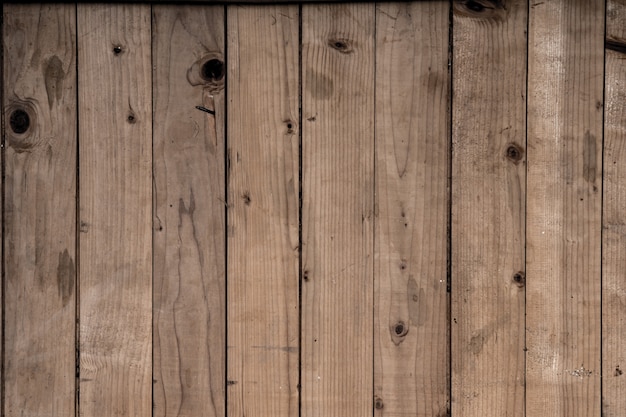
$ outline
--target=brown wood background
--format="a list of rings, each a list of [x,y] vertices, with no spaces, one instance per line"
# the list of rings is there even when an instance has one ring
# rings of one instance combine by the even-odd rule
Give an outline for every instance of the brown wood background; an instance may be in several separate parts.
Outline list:
[[[5,4],[3,8],[2,275],[1,416],[246,417],[407,417],[496,417],[511,416],[622,417],[626,409],[626,118],[626,0],[465,0],[335,4],[206,5],[160,4]]]

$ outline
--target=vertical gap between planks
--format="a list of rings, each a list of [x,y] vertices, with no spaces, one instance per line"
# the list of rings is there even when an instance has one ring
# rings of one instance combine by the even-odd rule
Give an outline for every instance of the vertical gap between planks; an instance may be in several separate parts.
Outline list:
[[[373,159],[372,185],[373,189],[372,196],[372,206],[373,210],[372,221],[372,255],[376,257],[376,220],[378,209],[376,191],[377,182],[376,181],[376,171],[377,127],[377,98],[376,94],[377,90],[376,86],[377,76],[376,72],[377,64],[377,14],[378,2],[373,2],[373,22],[374,26],[373,37],[373,67],[373,116],[373,151],[372,155]],[[375,386],[376,380],[375,376],[376,368],[375,360],[376,338],[376,282],[377,278],[376,273],[376,263],[373,259],[372,266],[372,314],[371,321],[372,329],[372,352],[371,361],[372,373],[371,388],[372,398],[370,398],[371,410],[372,417],[375,415]]]
[[[448,164],[448,203],[447,207],[448,211],[447,216],[447,258],[446,262],[447,268],[446,274],[447,278],[446,288],[447,292],[447,318],[448,366],[448,413],[451,417],[452,401],[452,304],[451,300],[452,286],[452,193],[453,141],[452,134],[453,112],[454,98],[452,94],[454,81],[452,68],[453,62],[453,1],[449,0],[449,7],[448,49],[448,75],[449,79],[448,92],[448,139],[449,143]]]
[[[76,2],[75,7],[75,48],[76,104],[76,150],[75,207],[75,281],[75,380],[74,394],[75,396],[75,406],[74,413],[76,417],[80,416],[80,393],[79,389],[80,385],[80,258],[80,219],[81,215],[80,210],[80,132],[79,106],[79,87],[78,36],[78,5]]]
[[[150,150],[151,160],[151,196],[150,200],[151,204],[151,259],[150,263],[151,267],[151,317],[150,336],[151,346],[150,355],[151,359],[150,372],[150,380],[151,406],[150,415],[154,416],[154,350],[154,322],[155,318],[154,313],[155,288],[154,281],[155,271],[154,267],[155,229],[154,225],[156,200],[155,199],[155,177],[154,172],[155,168],[154,147],[154,130],[155,103],[154,98],[155,78],[154,57],[155,53],[154,28],[154,16],[153,5],[151,2],[150,7],[150,36],[151,42],[150,51],[151,97],[150,96],[152,114],[151,121],[151,146]]]
[[[607,2],[610,0],[604,0],[603,29],[603,62],[602,77],[603,81],[602,96],[601,134],[600,143],[601,143],[600,158],[601,163],[600,174],[601,179],[599,188],[600,196],[600,255],[600,292],[599,297],[600,303],[600,324],[599,329],[600,337],[600,376],[599,380],[600,388],[600,415],[604,416],[603,393],[603,379],[604,359],[603,354],[604,350],[603,337],[603,309],[604,279],[603,275],[604,269],[603,255],[604,237],[604,160],[605,153],[604,151],[605,135],[605,111],[604,111],[606,92],[606,49],[604,45],[606,41],[607,33]]]
[[[229,82],[228,75],[228,70],[230,58],[228,54],[228,7],[226,3],[223,5],[224,35],[223,45],[225,66],[224,67],[224,107],[223,128],[224,134],[223,138],[224,142],[224,203],[224,236],[223,234],[224,243],[224,338],[223,342],[224,346],[224,417],[229,416],[228,387],[228,328],[229,324],[228,319],[228,226],[229,222],[228,217],[228,209],[230,204],[228,191],[230,171],[230,155],[228,139],[228,111],[229,107],[228,92],[228,86]]]
[[[298,6],[298,105],[298,185],[298,284],[298,364],[298,380],[297,384],[298,400],[298,417],[302,416],[302,322],[302,311],[303,267],[303,260],[302,256],[303,250],[302,228],[303,200],[303,156],[302,152],[303,146],[302,142],[303,134],[302,98],[303,94],[302,51],[302,8],[302,2]]]
[[[5,230],[4,226],[5,210],[5,125],[4,98],[4,3],[0,8],[0,34],[3,39],[2,46],[0,46],[0,71],[3,75],[0,84],[0,101],[2,108],[0,119],[2,131],[0,159],[1,183],[1,195],[0,208],[1,216],[0,227],[2,235],[2,245],[0,248],[0,273],[1,277],[0,288],[0,307],[1,315],[0,319],[1,325],[0,334],[1,332],[0,351],[0,416],[5,417],[4,405],[5,403],[4,365],[5,361],[5,339],[4,335],[5,323],[5,258],[4,252],[5,244]]]
[[[525,143],[524,147],[526,156],[525,175],[524,215],[524,274],[526,280],[527,278],[527,247],[528,203],[528,88],[529,84],[528,79],[529,57],[530,45],[529,39],[530,27],[530,0],[528,0],[526,9],[526,78],[525,85],[526,85],[524,101],[525,111]],[[523,378],[523,404],[524,410],[523,415],[526,416],[527,412],[527,391],[526,387],[527,375],[527,320],[527,287],[525,284],[524,289],[524,330],[523,341],[524,345]]]

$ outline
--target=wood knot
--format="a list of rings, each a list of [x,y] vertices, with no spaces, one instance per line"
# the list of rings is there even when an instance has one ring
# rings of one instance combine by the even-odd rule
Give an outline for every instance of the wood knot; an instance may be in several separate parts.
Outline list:
[[[341,38],[332,37],[328,39],[328,46],[344,54],[349,54],[355,51],[350,40]]]
[[[375,395],[374,402],[374,407],[376,410],[380,410],[384,408],[384,404],[382,399],[380,397],[376,396]]]
[[[219,59],[214,58],[208,60],[202,65],[201,74],[202,78],[207,81],[217,81],[221,80],[224,76],[224,62]]]
[[[211,93],[219,93],[225,88],[226,68],[222,55],[218,53],[210,53],[195,61],[187,71],[187,81],[193,86],[203,86]]]
[[[519,271],[513,275],[513,281],[517,286],[521,288],[524,287],[526,282],[525,273],[521,271]]]
[[[30,117],[28,113],[24,109],[18,108],[11,112],[10,117],[10,126],[13,133],[20,135],[26,133],[30,126]]]
[[[454,10],[456,14],[463,16],[484,19],[503,20],[506,14],[506,9],[502,0],[458,0],[454,2]]]
[[[390,326],[390,330],[392,342],[397,346],[398,346],[404,341],[405,337],[408,334],[409,328],[404,321],[397,321],[396,323]]]
[[[524,151],[522,147],[514,143],[512,143],[507,146],[505,153],[506,158],[512,162],[516,164],[517,164],[521,161],[523,157]]]

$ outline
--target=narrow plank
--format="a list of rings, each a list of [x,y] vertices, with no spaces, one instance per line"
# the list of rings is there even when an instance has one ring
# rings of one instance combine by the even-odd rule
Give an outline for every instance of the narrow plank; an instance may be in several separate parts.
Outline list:
[[[4,242],[5,259],[4,378],[4,416],[74,415],[75,409],[76,221],[76,5],[42,5],[4,4],[4,63],[3,94],[5,159]]]
[[[79,160],[80,224],[79,246],[80,254],[80,383],[79,411],[81,416],[107,415],[141,417],[151,416],[152,408],[152,345],[151,341],[152,307],[152,243],[151,239],[152,201],[151,159],[152,155],[151,46],[151,17],[149,5],[78,5]]]
[[[526,52],[527,4],[525,0],[512,0],[485,7],[474,2],[454,2],[453,29],[453,107],[452,124],[453,151],[452,174],[452,255],[451,264],[452,308],[452,414],[466,416],[524,416],[524,382],[525,246],[526,144]]]
[[[229,166],[228,177],[228,256],[227,265],[228,287],[228,318],[227,411],[229,416],[268,416],[285,417],[298,415],[299,293],[298,270],[299,244],[299,176],[298,41],[299,11],[296,5],[286,6],[249,7],[233,6],[227,7],[228,53],[228,104],[227,137]]]
[[[375,39],[374,34],[375,8],[373,4],[302,5],[302,106],[303,130],[302,263],[302,402],[301,406],[302,416],[365,416],[373,412],[373,245],[374,199],[374,81]]]
[[[153,246],[154,304],[153,308],[154,396],[154,416],[223,416],[225,411],[225,268],[224,125],[225,121],[224,6],[169,6],[153,6],[154,171],[154,232]],[[215,115],[199,110],[196,106],[213,110]]]
[[[449,6],[447,2],[417,3],[379,3],[376,13],[376,192],[378,215],[375,224],[375,323],[374,346],[375,363],[374,402],[376,415],[439,417],[449,416],[449,363],[447,269],[448,228],[449,120],[449,102],[450,80],[448,68]]]
[[[602,338],[603,359],[602,412],[603,417],[617,417],[623,414],[626,407],[626,374],[626,302],[626,281],[623,276],[626,265],[626,214],[624,210],[626,203],[626,168],[622,160],[626,157],[625,139],[626,135],[626,73],[624,65],[626,61],[626,1],[609,0],[607,4],[606,25],[604,131],[603,234],[603,253]]]
[[[601,258],[601,216],[604,11],[604,0],[533,2],[529,10],[528,127],[527,260],[527,415],[600,416],[601,342],[600,338]]]

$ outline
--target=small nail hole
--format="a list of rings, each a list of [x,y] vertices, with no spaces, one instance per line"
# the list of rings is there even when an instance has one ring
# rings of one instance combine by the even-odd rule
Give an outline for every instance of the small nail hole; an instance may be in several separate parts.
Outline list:
[[[129,123],[134,124],[136,121],[135,117],[132,115],[128,115],[127,120]]]
[[[122,51],[122,47],[118,45],[119,46],[114,46],[113,51],[113,52],[115,55],[119,55]]]
[[[519,287],[523,287],[525,284],[525,273],[521,271],[519,271],[513,275],[513,280]]]

